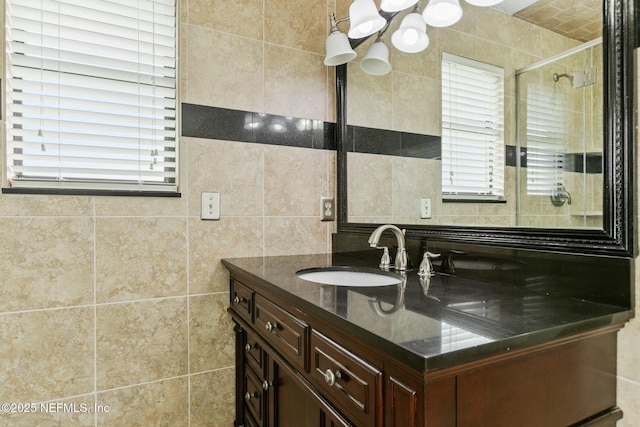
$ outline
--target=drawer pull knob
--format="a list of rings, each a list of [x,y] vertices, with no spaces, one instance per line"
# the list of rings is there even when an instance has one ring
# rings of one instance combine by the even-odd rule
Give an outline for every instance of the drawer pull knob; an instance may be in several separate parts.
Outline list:
[[[268,390],[270,387],[271,383],[266,380],[264,382],[263,380],[262,387],[264,391],[268,391]]]
[[[252,393],[246,392],[245,396],[245,400],[248,401],[250,401],[253,397],[257,397],[258,395],[258,393]]]
[[[235,296],[233,302],[234,300],[234,304],[238,305],[238,304],[246,302],[246,299],[243,297]]]
[[[269,320],[267,323],[266,321],[265,327],[266,331],[272,333],[276,332],[278,329],[278,324],[276,323],[271,323]]]
[[[249,343],[248,342],[245,346],[245,350],[248,352],[252,350],[251,349],[254,347]]]
[[[325,372],[324,376],[326,383],[330,386],[334,386],[339,379],[341,379],[341,375],[340,371],[336,371],[335,373],[329,369]]]

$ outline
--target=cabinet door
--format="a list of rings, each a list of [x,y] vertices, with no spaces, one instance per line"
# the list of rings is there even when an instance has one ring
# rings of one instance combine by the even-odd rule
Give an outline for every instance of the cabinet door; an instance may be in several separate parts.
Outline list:
[[[321,419],[320,408],[317,400],[299,376],[291,370],[283,365],[274,361],[269,364],[271,375],[271,382],[272,386],[268,393],[271,400],[269,419],[269,427],[321,427]]]
[[[511,427],[516,425],[522,427],[557,426],[577,425],[616,406],[616,343],[615,332],[588,338],[579,341],[526,353],[509,359],[497,361],[459,375],[457,381],[458,427]]]

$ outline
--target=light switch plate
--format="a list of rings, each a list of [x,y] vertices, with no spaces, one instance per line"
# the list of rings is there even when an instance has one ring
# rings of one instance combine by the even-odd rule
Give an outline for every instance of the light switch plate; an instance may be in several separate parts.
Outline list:
[[[220,194],[212,192],[202,192],[201,209],[201,220],[220,220]]]
[[[423,219],[428,219],[432,217],[431,200],[431,198],[422,198],[420,204],[420,217]]]

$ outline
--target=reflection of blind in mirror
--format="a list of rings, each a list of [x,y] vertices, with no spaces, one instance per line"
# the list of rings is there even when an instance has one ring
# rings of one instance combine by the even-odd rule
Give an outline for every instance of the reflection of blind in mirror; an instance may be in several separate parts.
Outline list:
[[[504,196],[504,70],[498,67],[444,53],[442,63],[442,192],[444,198],[467,199],[496,199]]]
[[[478,335],[474,333],[458,327],[450,325],[442,321],[441,332],[441,349],[443,353],[471,347],[494,341],[492,339]]]
[[[553,190],[563,185],[563,173],[565,166],[565,158],[564,153],[566,136],[566,109],[563,97],[559,96],[554,90],[540,85],[532,84],[527,87],[526,114],[527,182],[527,195],[550,195]]]

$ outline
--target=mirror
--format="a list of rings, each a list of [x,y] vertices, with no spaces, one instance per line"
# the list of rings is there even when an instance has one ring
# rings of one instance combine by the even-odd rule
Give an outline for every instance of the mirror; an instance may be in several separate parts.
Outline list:
[[[633,139],[636,117],[633,110],[635,29],[632,2],[620,0],[597,2],[602,8],[601,40],[586,45],[546,30],[532,31],[530,25],[501,12],[466,5],[464,18],[451,28],[428,31],[433,43],[421,54],[403,54],[390,47],[393,72],[379,78],[363,74],[356,61],[336,68],[338,165],[339,231],[370,232],[379,223],[393,223],[407,229],[407,234],[432,240],[484,243],[582,253],[604,253],[626,256],[633,254],[634,183],[633,178]],[[504,67],[504,118],[505,172],[504,197],[497,202],[442,202],[441,167],[440,55],[442,51]],[[562,93],[562,98],[570,104],[570,113],[561,120],[571,141],[560,149],[560,156],[569,166],[561,170],[561,177],[554,177],[555,193],[531,194],[534,146],[527,138],[524,119],[531,115],[526,98],[517,99],[517,91],[526,92],[528,83],[523,80],[538,82],[545,80],[543,88]],[[600,84],[576,84],[576,70],[594,69]],[[431,218],[419,218],[424,207],[422,199],[431,199]],[[361,58],[372,40],[366,40],[356,50]],[[500,40],[511,40],[523,48],[503,47]],[[483,39],[471,37],[475,31],[485,31]],[[399,22],[390,23],[388,32],[392,32]],[[585,106],[584,111],[575,112],[576,105]],[[537,49],[535,55],[525,49]]]

